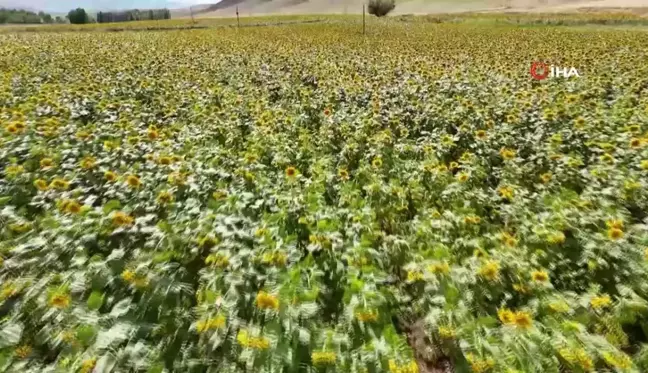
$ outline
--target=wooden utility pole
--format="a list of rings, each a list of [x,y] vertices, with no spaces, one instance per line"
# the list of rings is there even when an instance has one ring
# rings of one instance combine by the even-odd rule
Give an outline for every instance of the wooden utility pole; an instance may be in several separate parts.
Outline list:
[[[240,28],[239,13],[238,6],[236,6],[236,11],[237,23],[237,27]]]
[[[195,23],[194,18],[192,6],[190,6],[190,11],[192,22],[193,25]]]
[[[365,16],[365,4],[363,4],[363,35],[367,34],[366,33],[366,29]]]

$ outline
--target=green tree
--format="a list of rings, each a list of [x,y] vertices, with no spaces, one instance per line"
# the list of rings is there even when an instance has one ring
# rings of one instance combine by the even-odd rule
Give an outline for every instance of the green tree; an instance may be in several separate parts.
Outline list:
[[[89,23],[89,19],[88,15],[85,10],[86,9],[80,8],[76,8],[78,9],[72,10],[68,13],[67,17],[72,24],[84,24]]]
[[[40,12],[38,14],[33,12],[23,10],[11,9],[4,9],[0,8],[0,24],[6,24],[4,23],[15,24],[35,24],[42,23],[42,19],[48,15],[46,13]]]
[[[379,17],[385,16],[395,8],[395,0],[369,0],[368,8],[368,12]]]

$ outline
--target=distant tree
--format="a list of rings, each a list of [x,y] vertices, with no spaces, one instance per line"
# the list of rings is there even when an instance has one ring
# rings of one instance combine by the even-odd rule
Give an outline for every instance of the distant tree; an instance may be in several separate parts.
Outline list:
[[[379,17],[385,16],[395,8],[395,0],[369,0],[368,8],[368,12]]]
[[[170,19],[170,13],[168,9],[150,9],[146,11],[135,9],[129,10],[114,12],[98,12],[96,15],[96,22],[100,23],[115,22],[124,22],[142,20],[147,20]]]
[[[39,15],[31,12],[27,12],[23,15],[24,23],[27,24],[38,24],[42,23],[41,18]]]
[[[41,17],[44,23],[49,24],[53,23],[53,19],[51,15],[49,14],[43,14],[45,15]]]
[[[65,19],[59,16],[56,16],[55,21],[56,23],[61,24],[66,23]]]
[[[87,13],[86,12],[83,8],[78,8],[73,10],[72,10],[68,13],[67,17],[72,24],[84,24],[89,23],[90,20]]]
[[[0,8],[0,24],[6,24],[4,23],[15,24],[37,24],[42,23],[42,19],[48,15],[40,11],[38,14],[30,11],[14,9],[8,9]]]

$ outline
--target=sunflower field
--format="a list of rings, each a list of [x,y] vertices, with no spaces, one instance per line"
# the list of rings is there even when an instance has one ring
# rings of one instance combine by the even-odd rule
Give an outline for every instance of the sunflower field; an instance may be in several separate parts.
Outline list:
[[[648,368],[648,36],[644,30],[413,22],[371,20],[365,36],[358,21],[261,27],[135,32],[7,32],[0,37],[0,372],[62,372],[429,373],[433,372],[524,373],[647,372]],[[579,69],[580,77],[533,80],[528,69],[535,60]]]

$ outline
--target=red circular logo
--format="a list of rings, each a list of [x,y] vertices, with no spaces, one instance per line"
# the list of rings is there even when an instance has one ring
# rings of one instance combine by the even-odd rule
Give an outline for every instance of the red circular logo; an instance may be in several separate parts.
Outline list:
[[[550,70],[548,65],[542,62],[533,62],[531,66],[530,71],[532,77],[537,80],[543,80],[547,78],[549,76]]]

